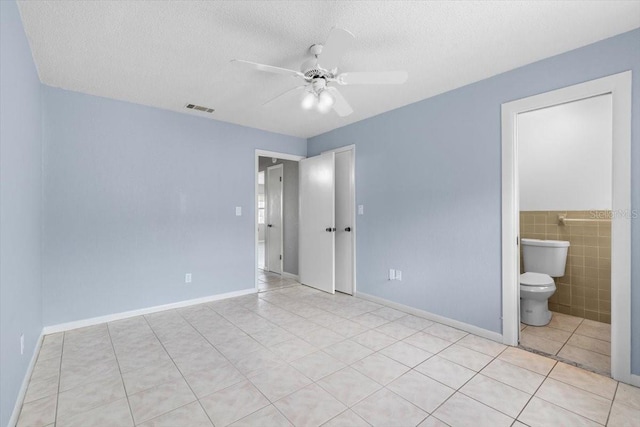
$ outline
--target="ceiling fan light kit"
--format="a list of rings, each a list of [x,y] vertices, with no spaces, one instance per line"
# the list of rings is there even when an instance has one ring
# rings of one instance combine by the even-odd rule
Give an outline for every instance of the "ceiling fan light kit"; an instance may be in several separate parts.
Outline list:
[[[291,92],[302,90],[301,107],[306,110],[316,109],[320,113],[328,113],[332,108],[341,118],[350,115],[353,111],[350,105],[334,85],[373,84],[403,84],[408,79],[407,71],[368,72],[358,72],[338,73],[339,60],[352,44],[354,37],[349,31],[334,27],[324,45],[314,44],[309,49],[309,53],[314,56],[302,64],[301,71],[292,70],[243,60],[232,60],[232,62],[240,65],[247,66],[260,71],[287,75],[305,80],[305,84],[289,90],[265,103],[266,105]]]

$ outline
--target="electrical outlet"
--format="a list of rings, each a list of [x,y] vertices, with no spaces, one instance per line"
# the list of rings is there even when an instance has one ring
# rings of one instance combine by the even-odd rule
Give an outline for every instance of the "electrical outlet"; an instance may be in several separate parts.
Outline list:
[[[236,207],[235,208],[235,215],[237,216],[241,216],[242,214],[242,207],[238,206]]]
[[[191,283],[192,281],[192,274],[190,273],[186,273],[185,276],[185,283]]]
[[[389,269],[389,280],[395,280],[396,278],[396,271],[393,269]]]
[[[22,333],[20,337],[20,354],[23,355],[24,355],[24,334]]]
[[[364,213],[364,206],[362,205],[358,205],[358,215],[363,215]]]
[[[395,270],[395,279],[399,281],[403,280],[402,279],[402,271],[400,270]]]

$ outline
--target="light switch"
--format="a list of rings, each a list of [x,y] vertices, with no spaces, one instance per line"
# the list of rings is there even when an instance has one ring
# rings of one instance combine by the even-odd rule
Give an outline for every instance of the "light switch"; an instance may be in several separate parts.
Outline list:
[[[242,208],[240,206],[236,206],[238,207],[235,207],[235,215],[237,216],[241,216],[242,214]]]
[[[358,215],[363,215],[364,213],[364,205],[358,205]]]
[[[389,269],[389,280],[395,280],[396,278],[396,271],[393,269]]]

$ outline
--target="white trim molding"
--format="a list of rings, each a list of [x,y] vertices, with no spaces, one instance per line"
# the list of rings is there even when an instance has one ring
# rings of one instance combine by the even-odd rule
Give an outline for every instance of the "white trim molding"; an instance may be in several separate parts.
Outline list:
[[[45,334],[43,330],[38,338],[26,372],[14,406],[8,425],[10,427],[16,426],[18,421],[19,417],[31,376],[37,360],[37,357],[41,348]]]
[[[66,331],[129,318],[133,317],[172,309],[181,308],[204,303],[226,299],[256,293],[256,289],[252,288],[243,290],[231,292],[177,302],[129,311],[75,321],[49,326],[43,327],[43,335]]]
[[[631,367],[631,307],[630,303],[631,289],[631,176],[630,172],[631,126],[631,90],[632,75],[631,70],[613,75],[503,104],[502,109],[502,277],[503,343],[511,345],[518,345],[519,321],[519,204],[518,183],[517,116],[521,113],[606,94],[612,94],[613,122],[612,230],[611,301],[611,372],[614,379],[627,383],[632,382]]]
[[[379,297],[364,293],[359,292],[353,296],[387,306],[404,312],[462,330],[487,339],[502,343],[502,335],[498,333],[466,323],[428,312],[423,310],[401,304]]]

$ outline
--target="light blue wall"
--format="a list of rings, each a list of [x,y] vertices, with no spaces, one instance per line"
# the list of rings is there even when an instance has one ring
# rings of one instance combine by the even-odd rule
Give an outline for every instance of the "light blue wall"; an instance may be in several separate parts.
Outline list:
[[[41,200],[42,158],[41,87],[15,2],[0,1],[0,155],[0,384],[0,425],[7,425],[42,327],[41,244],[41,224],[42,204]],[[23,332],[25,337],[25,352],[21,357],[19,336]]]
[[[357,203],[365,206],[364,216],[357,217],[357,290],[498,332],[501,328],[501,104],[510,101],[628,70],[634,72],[632,123],[632,208],[640,211],[640,85],[640,29],[526,66],[420,102],[311,138],[308,142],[309,156],[331,148],[352,144],[357,146],[356,181]],[[640,218],[632,221],[632,372],[640,375]],[[386,281],[388,268],[403,270],[403,282]]]
[[[306,155],[306,140],[182,114],[53,88],[45,86],[43,91],[45,148],[44,183],[44,324],[49,325],[250,288],[254,287],[254,177],[256,148],[299,155]],[[194,282],[185,286],[184,273],[192,273]],[[235,206],[242,206],[243,216],[235,217]]]

